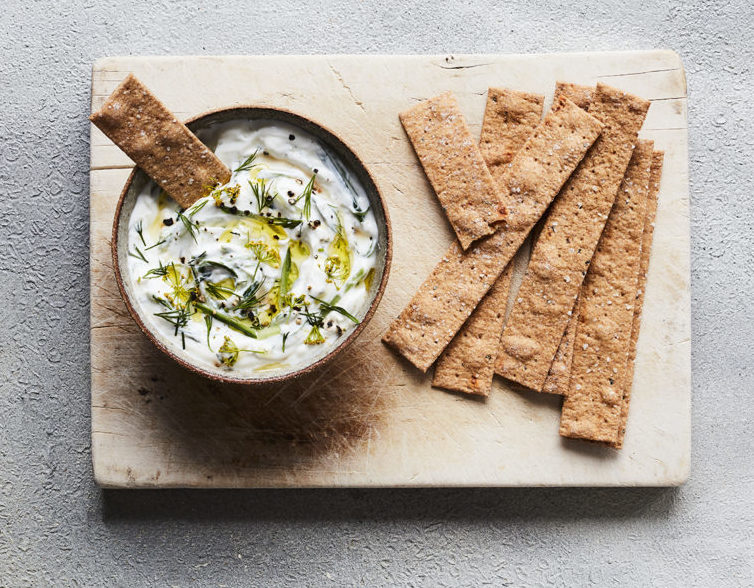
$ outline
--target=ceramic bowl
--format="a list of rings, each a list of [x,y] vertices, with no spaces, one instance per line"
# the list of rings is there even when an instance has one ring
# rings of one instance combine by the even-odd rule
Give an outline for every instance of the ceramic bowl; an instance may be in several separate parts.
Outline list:
[[[186,122],[187,126],[201,137],[201,130],[232,120],[268,120],[298,127],[318,140],[331,156],[337,157],[349,172],[360,182],[367,196],[378,226],[378,257],[375,277],[369,295],[370,299],[368,309],[359,325],[348,333],[337,345],[321,356],[312,358],[311,363],[294,367],[289,371],[266,372],[260,376],[246,376],[218,368],[212,369],[199,362],[195,363],[175,353],[163,336],[149,327],[151,323],[134,297],[129,280],[124,279],[129,273],[127,260],[129,219],[139,194],[151,179],[138,167],[131,173],[122,191],[116,209],[112,233],[112,247],[113,265],[118,286],[122,297],[132,317],[141,330],[159,350],[186,368],[211,379],[227,383],[246,384],[279,383],[297,378],[310,372],[333,360],[345,350],[363,331],[376,310],[386,286],[391,263],[392,247],[391,227],[387,209],[376,185],[368,170],[350,147],[331,131],[303,116],[284,110],[266,107],[235,106],[203,113]]]

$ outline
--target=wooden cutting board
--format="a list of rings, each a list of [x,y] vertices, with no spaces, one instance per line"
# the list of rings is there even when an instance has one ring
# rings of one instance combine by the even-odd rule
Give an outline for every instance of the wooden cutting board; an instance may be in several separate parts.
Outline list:
[[[271,105],[293,110],[326,125],[343,138],[367,164],[388,204],[394,231],[393,268],[383,302],[366,330],[343,358],[301,382],[259,390],[217,384],[190,373],[160,354],[137,329],[120,298],[111,266],[110,235],[114,206],[133,163],[93,126],[91,132],[91,337],[92,449],[95,479],[105,487],[177,487],[678,485],[688,477],[690,450],[690,330],[687,111],[685,77],[678,55],[668,51],[539,55],[398,56],[122,57],[100,59],[93,67],[92,106],[95,110],[129,71],[141,78],[179,117],[186,118],[206,110],[234,104]],[[380,336],[446,250],[452,234],[400,125],[397,113],[415,102],[449,89],[455,93],[473,132],[479,133],[488,86],[500,86],[546,94],[551,99],[556,79],[588,84],[602,81],[653,100],[642,134],[666,154],[625,449],[619,452],[558,436],[560,398],[507,388],[498,378],[488,401],[473,399],[430,388],[431,374],[423,375],[381,345]]]

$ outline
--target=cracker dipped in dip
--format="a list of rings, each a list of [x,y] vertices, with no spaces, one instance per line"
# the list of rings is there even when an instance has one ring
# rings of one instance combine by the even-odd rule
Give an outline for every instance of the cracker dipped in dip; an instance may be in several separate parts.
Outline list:
[[[228,183],[214,187],[209,194],[184,210],[151,181],[139,195],[129,221],[129,277],[136,300],[154,329],[180,355],[195,363],[203,363],[241,374],[302,367],[327,354],[367,312],[378,253],[378,228],[363,188],[321,144],[298,128],[271,121],[230,121],[197,134],[233,172]]]

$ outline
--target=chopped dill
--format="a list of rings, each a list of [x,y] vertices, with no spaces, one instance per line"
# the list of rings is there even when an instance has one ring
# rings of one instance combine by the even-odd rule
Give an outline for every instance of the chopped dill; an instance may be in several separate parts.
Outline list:
[[[144,255],[141,251],[137,246],[134,246],[136,253],[134,253],[129,250],[128,253],[131,256],[135,258],[143,260],[143,261],[148,263],[148,261]]]
[[[301,194],[295,199],[294,203],[297,204],[304,197],[303,211],[303,215],[307,221],[310,219],[311,211],[311,204],[312,192],[316,174],[314,174],[304,188]]]
[[[261,213],[264,208],[270,207],[277,195],[277,194],[271,192],[271,186],[269,186],[264,178],[260,178],[255,182],[248,181],[254,195],[258,209],[258,213]]]
[[[323,300],[313,296],[310,297],[320,304],[321,313],[324,318],[329,312],[336,312],[344,316],[358,325],[360,322],[359,320],[343,308],[332,303],[329,303]]]
[[[254,168],[259,166],[259,164],[255,164],[254,162],[259,152],[259,148],[253,152],[242,164],[234,170],[234,174],[235,173],[243,171],[249,171]]]
[[[245,324],[240,320],[219,311],[215,310],[203,302],[197,301],[194,304],[196,308],[205,314],[209,314],[209,315],[233,329],[251,338],[257,338],[257,334],[254,329]]]
[[[282,309],[284,306],[285,298],[289,291],[291,286],[291,281],[290,277],[291,271],[291,256],[290,247],[286,250],[286,254],[281,269],[281,276],[279,284],[277,302],[278,300],[278,309]]]
[[[146,243],[143,234],[143,225],[141,220],[139,220],[135,227],[135,229],[140,238],[141,241],[144,247],[146,247]]]
[[[212,315],[206,314],[204,315],[204,319],[207,329],[207,344],[209,349],[211,350],[211,347],[210,338],[213,319]]]
[[[168,271],[168,266],[163,266],[160,260],[158,268],[153,268],[146,272],[143,277],[149,279],[166,276]]]

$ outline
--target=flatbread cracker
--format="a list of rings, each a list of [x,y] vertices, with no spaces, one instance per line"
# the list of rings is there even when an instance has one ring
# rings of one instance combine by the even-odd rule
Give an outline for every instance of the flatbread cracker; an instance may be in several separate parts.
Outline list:
[[[501,347],[496,364],[496,373],[534,390],[541,391],[568,321],[568,313],[572,308],[616,196],[650,103],[645,100],[599,83],[588,112],[604,123],[605,128],[576,171],[569,179],[550,209],[545,222],[545,227],[534,248],[528,270],[501,339]]]
[[[608,443],[617,443],[621,410],[627,374],[627,365],[636,297],[647,196],[649,185],[653,145],[652,141],[640,141],[635,149],[582,287],[568,392],[563,403],[560,424],[560,435]]]
[[[450,91],[415,105],[415,106],[399,114],[400,119],[427,176],[464,251],[477,239],[491,234],[496,230],[491,224],[505,219],[505,211],[498,188],[495,184],[482,156],[479,147],[470,132],[455,98]]]
[[[582,85],[566,82],[556,81],[555,97],[563,95],[583,109],[587,110],[594,98],[596,91],[596,87]]]
[[[488,397],[492,384],[494,366],[505,317],[514,259],[510,261],[501,275],[439,358],[435,367],[432,386]],[[541,120],[544,96],[504,89],[490,88],[481,134],[480,147],[491,173],[498,184],[504,186],[506,174],[514,155],[523,145]]]
[[[548,394],[563,395],[567,394],[568,390],[573,353],[573,348],[576,332],[576,324],[578,313],[578,299],[576,300],[565,331],[562,337],[545,381],[541,391]]]
[[[637,344],[641,326],[641,318],[651,252],[660,183],[662,172],[664,151],[654,151],[652,158],[652,166],[650,172],[649,187],[641,246],[641,252],[637,290],[632,326],[625,383],[621,408],[621,414],[617,440],[613,447],[618,449],[622,448],[625,434],[632,387]]]
[[[383,342],[393,347],[419,369],[426,371],[445,348],[501,273],[552,200],[600,133],[602,126],[597,119],[564,98],[556,104],[513,159],[503,193],[508,214],[505,223],[491,236],[483,239],[464,253],[458,243],[454,242],[402,312],[392,323],[383,338]]]
[[[188,208],[198,199],[206,195],[213,184],[229,182],[231,171],[133,75],[129,74],[104,103],[101,109],[90,116],[90,120],[176,201],[184,208]]]
[[[568,392],[569,377],[573,354],[573,346],[576,330],[576,323],[578,312],[578,299],[569,313],[568,322],[549,370],[541,391],[550,394],[564,395]],[[556,82],[555,96],[564,95],[583,109],[588,109],[596,92],[596,86],[587,86],[564,82]]]
[[[489,88],[483,123],[480,136],[480,151],[497,186],[502,185],[505,175],[514,156],[541,121],[545,96],[506,89]]]
[[[463,326],[444,351],[437,361],[431,386],[488,397],[491,389],[495,361],[506,310],[514,261],[511,260],[503,272]]]

